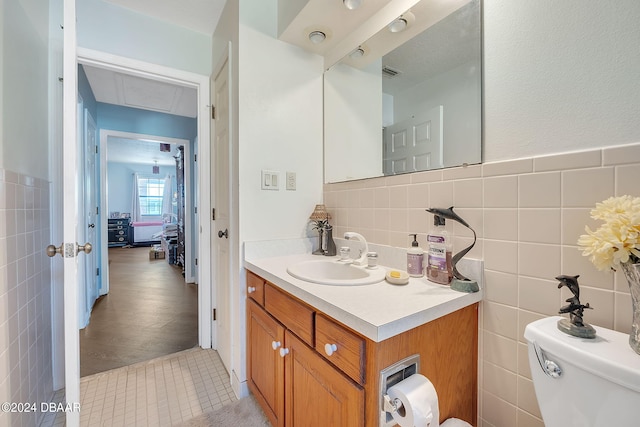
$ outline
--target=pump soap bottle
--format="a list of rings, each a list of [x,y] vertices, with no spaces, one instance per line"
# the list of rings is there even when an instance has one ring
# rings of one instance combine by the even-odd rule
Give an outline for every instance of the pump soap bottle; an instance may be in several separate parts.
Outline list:
[[[448,234],[445,227],[445,218],[434,214],[434,227],[426,238],[429,246],[428,251],[428,260],[425,273],[429,281],[441,284],[449,284],[453,278],[452,265],[452,249]]]
[[[412,277],[423,277],[423,270],[424,252],[419,246],[417,239],[417,234],[409,234],[409,236],[413,236],[413,241],[411,245],[407,251],[407,270],[408,274]]]

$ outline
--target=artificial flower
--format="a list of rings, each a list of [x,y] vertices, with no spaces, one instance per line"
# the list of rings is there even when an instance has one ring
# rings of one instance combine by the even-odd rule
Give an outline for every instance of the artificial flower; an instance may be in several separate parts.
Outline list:
[[[636,263],[640,262],[640,197],[625,196],[612,197],[600,203],[591,211],[591,218],[603,221],[602,225],[594,231],[585,226],[586,234],[579,237],[578,244],[584,256],[588,256],[591,262],[600,270],[607,271],[627,262]]]

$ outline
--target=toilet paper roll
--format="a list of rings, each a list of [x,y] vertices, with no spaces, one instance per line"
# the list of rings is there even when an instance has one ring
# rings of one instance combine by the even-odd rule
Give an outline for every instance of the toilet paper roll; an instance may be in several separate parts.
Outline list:
[[[403,406],[392,413],[395,422],[402,427],[435,427],[439,426],[439,414],[438,399],[436,391],[432,383],[425,377],[419,374],[415,374],[389,388],[387,391],[388,396],[398,407],[400,402]]]

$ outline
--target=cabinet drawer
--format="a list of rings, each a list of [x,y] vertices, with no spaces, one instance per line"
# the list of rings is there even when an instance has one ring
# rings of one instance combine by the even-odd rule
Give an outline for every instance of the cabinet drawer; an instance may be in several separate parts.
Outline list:
[[[310,307],[278,290],[267,282],[265,286],[264,304],[266,310],[282,323],[285,327],[293,332],[301,339],[309,345],[313,347],[313,334],[314,312]]]
[[[247,271],[247,275],[246,282],[247,287],[246,292],[247,292],[247,296],[257,302],[259,305],[264,306],[264,285],[265,281],[260,277],[249,271]]]
[[[365,376],[365,340],[359,336],[323,315],[318,313],[316,316],[316,343],[315,348],[319,353],[350,377],[361,384],[364,384]]]

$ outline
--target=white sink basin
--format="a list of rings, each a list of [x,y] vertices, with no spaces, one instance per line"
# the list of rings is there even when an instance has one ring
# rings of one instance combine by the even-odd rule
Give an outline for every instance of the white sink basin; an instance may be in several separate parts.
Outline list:
[[[332,260],[312,260],[297,263],[288,267],[287,272],[292,276],[301,280],[319,284],[349,286],[366,285],[376,283],[384,280],[386,272],[383,268],[379,267],[373,269],[340,262]]]

